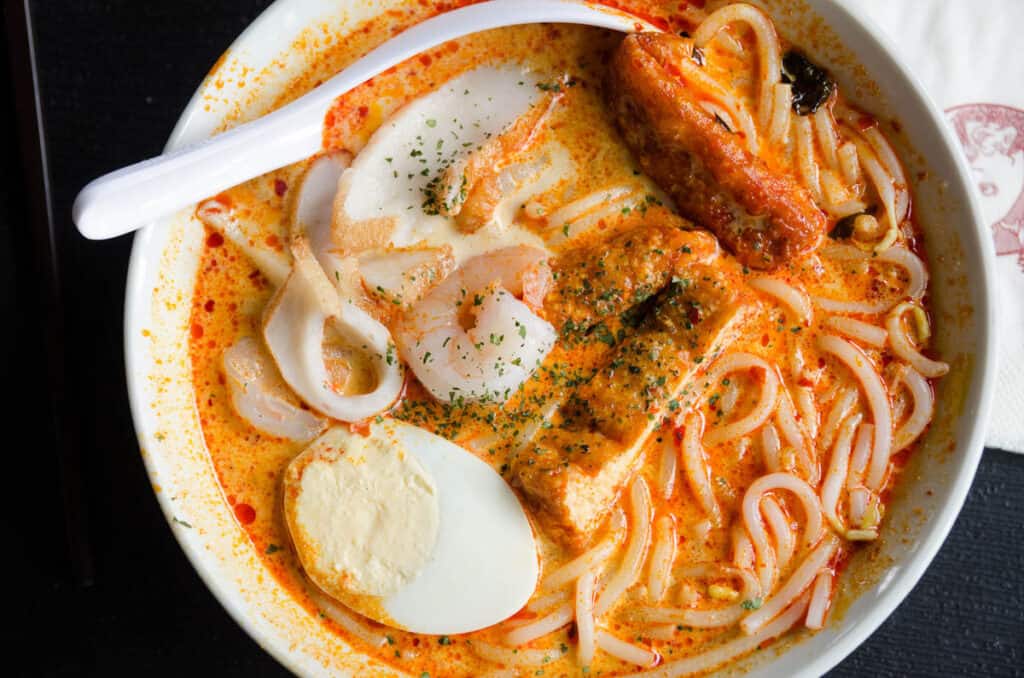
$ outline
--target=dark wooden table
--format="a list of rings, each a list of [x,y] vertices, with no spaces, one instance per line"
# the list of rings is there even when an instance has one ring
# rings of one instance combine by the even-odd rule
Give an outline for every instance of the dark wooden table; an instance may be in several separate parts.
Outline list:
[[[143,2],[136,0],[32,1],[42,104],[47,135],[63,311],[58,318],[43,294],[45,271],[38,270],[29,235],[28,198],[17,141],[24,136],[8,117],[2,156],[7,170],[0,185],[0,282],[2,297],[3,383],[15,407],[4,416],[5,512],[4,552],[18,574],[8,577],[7,617],[18,631],[3,660],[18,675],[80,674],[155,676],[205,675],[232,676],[278,675],[285,672],[237,627],[205,588],[171,537],[147,482],[129,416],[122,353],[123,290],[131,238],[94,244],[77,237],[68,214],[75,192],[93,176],[158,152],[194,88],[227,45],[268,4],[266,0]],[[968,502],[951,536],[917,588],[879,631],[831,674],[835,676],[1024,676],[1024,457],[987,450]],[[81,496],[62,494],[55,436],[78,468]],[[81,547],[68,548],[65,505],[70,508]],[[53,397],[67,414],[58,424],[49,419],[47,404]],[[9,88],[5,85],[4,113],[13,113]],[[47,364],[64,365],[47,377]]]

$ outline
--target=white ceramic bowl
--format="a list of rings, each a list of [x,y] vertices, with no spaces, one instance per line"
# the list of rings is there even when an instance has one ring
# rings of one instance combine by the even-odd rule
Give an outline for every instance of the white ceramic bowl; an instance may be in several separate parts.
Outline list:
[[[968,173],[942,116],[878,30],[856,10],[835,0],[807,0],[807,8],[791,0],[763,0],[783,34],[833,70],[848,97],[875,115],[900,121],[906,136],[897,147],[912,177],[922,177],[915,186],[916,210],[927,237],[940,352],[954,369],[938,386],[939,408],[928,436],[914,456],[892,502],[881,539],[856,557],[840,584],[840,600],[827,628],[812,637],[797,636],[783,653],[765,652],[733,668],[757,675],[819,675],[838,663],[879,626],[918,581],[952,526],[971,483],[982,450],[995,360],[993,256],[989,235],[972,196]],[[134,422],[151,481],[172,530],[202,578],[232,616],[263,647],[287,667],[299,674],[360,674],[370,663],[301,608],[266,570],[231,513],[212,470],[196,412],[187,351],[189,313],[204,230],[188,211],[150,226],[136,236],[128,275],[125,323],[127,375]],[[226,120],[244,120],[264,112],[286,85],[357,24],[401,0],[278,0],[239,37],[196,92],[170,138],[168,149],[198,141],[222,127]]]

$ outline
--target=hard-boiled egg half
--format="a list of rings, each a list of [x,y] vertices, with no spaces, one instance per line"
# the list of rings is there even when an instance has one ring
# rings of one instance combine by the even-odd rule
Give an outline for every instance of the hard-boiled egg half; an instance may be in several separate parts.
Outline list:
[[[289,464],[284,479],[285,519],[303,567],[310,579],[327,594],[356,611],[384,624],[426,634],[449,634],[469,632],[495,624],[520,610],[535,590],[538,573],[538,557],[532,529],[520,503],[503,479],[487,464],[451,442],[415,426],[390,418],[371,424],[365,436],[342,425],[330,428]]]

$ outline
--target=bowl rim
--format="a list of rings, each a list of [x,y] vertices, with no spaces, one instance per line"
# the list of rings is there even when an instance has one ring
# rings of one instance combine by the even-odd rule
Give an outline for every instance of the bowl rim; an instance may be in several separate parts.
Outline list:
[[[984,449],[984,439],[993,397],[998,345],[994,246],[970,179],[970,170],[941,110],[899,55],[891,38],[860,6],[843,0],[810,0],[810,4],[823,6],[839,17],[844,29],[856,31],[885,59],[886,65],[909,85],[903,96],[915,98],[915,104],[927,112],[942,141],[942,150],[952,157],[957,172],[946,179],[961,185],[968,202],[964,207],[972,222],[961,224],[961,232],[970,234],[975,241],[965,244],[965,252],[974,254],[981,264],[972,272],[982,283],[973,294],[974,324],[978,329],[978,343],[971,382],[976,385],[976,396],[968,397],[960,418],[969,418],[954,454],[959,459],[949,490],[949,500],[935,513],[928,517],[928,528],[920,546],[864,615],[800,671],[800,675],[821,675],[837,665],[874,633],[917,584],[943,544],[959,514],[973,480]],[[124,334],[126,377],[131,414],[142,450],[158,447],[150,431],[140,424],[149,416],[143,367],[148,363],[143,352],[130,350],[142,325],[135,313],[151,292],[144,284],[161,224],[150,224],[134,235],[127,276],[124,315]],[[291,672],[300,673],[307,667],[297,651],[268,629],[261,627],[229,585],[207,566],[205,551],[198,541],[189,538],[176,522],[172,500],[166,493],[154,492],[170,529],[199,577],[232,618],[265,651]],[[297,0],[274,0],[232,42],[225,55],[247,44],[250,37],[264,27],[284,18]],[[200,110],[208,74],[197,88],[179,118],[165,146],[165,152],[181,147]],[[148,475],[157,479],[160,473],[152,454],[142,454]]]

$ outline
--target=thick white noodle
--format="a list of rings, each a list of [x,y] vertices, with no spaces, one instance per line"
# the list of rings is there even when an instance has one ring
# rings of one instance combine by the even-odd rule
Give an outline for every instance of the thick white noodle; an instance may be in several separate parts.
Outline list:
[[[376,647],[381,647],[387,644],[386,635],[376,632],[360,621],[358,616],[318,591],[311,591],[311,596],[317,606],[325,616],[337,624],[346,631],[371,646]]]
[[[746,353],[732,353],[718,360],[710,372],[708,381],[712,384],[721,383],[722,378],[735,371],[757,369],[763,371],[764,381],[758,402],[746,416],[729,424],[718,426],[704,435],[704,444],[714,445],[752,433],[767,421],[775,409],[779,388],[778,377],[775,369],[760,357]]]
[[[869,206],[856,196],[852,197],[835,172],[827,169],[820,172],[820,179],[824,202],[823,206],[833,218],[840,219],[865,212]]]
[[[655,520],[653,528],[653,541],[649,561],[648,584],[648,594],[651,600],[660,601],[664,596],[670,584],[671,578],[671,569],[675,559],[677,538],[674,518],[666,513]]]
[[[851,456],[849,474],[847,482],[847,488],[852,490],[862,484],[870,457],[874,426],[868,423],[862,423],[858,431]]]
[[[575,606],[577,637],[577,658],[581,666],[589,666],[595,655],[595,626],[594,603],[595,573],[591,572],[586,572],[576,581]]]
[[[891,145],[876,125],[864,131],[863,135],[875,152],[877,157],[892,178],[895,192],[895,212],[897,219],[901,222],[909,217],[910,205],[909,187],[903,167]]]
[[[909,417],[900,425],[895,434],[893,448],[898,451],[903,449],[913,443],[922,433],[928,425],[934,415],[934,394],[931,387],[925,378],[910,367],[903,366],[896,372],[896,384],[901,383],[906,386],[913,399],[913,408]]]
[[[673,495],[678,473],[678,451],[674,433],[669,427],[662,430],[661,452],[659,464],[658,481],[659,491],[664,499],[670,499]]]
[[[572,621],[575,613],[574,607],[570,602],[566,602],[547,615],[532,622],[516,628],[506,634],[503,641],[512,647],[525,644],[549,634],[563,627]]]
[[[740,523],[733,524],[731,536],[732,544],[732,559],[734,566],[739,569],[752,572],[755,568],[756,563],[755,558],[755,554],[752,543],[749,536]]]
[[[860,163],[857,151],[856,145],[850,142],[844,142],[838,148],[837,153],[840,167],[843,177],[850,186],[858,186],[861,178],[860,169]]]
[[[545,220],[547,225],[546,240],[553,245],[569,240],[586,231],[601,219],[610,217],[621,212],[628,202],[641,200],[645,193],[645,187],[633,183],[609,186],[593,192],[564,205],[548,215]]]
[[[815,304],[827,311],[837,313],[879,314],[891,309],[902,300],[908,298],[916,300],[921,298],[927,288],[928,278],[924,263],[904,246],[896,245],[876,255],[871,261],[892,264],[903,268],[908,274],[908,282],[904,291],[891,299],[875,302],[841,301],[818,296],[811,297]],[[823,250],[824,254],[840,260],[849,259],[867,260],[871,255],[853,246],[831,246]]]
[[[775,539],[776,549],[776,558],[778,570],[784,570],[795,552],[796,544],[796,536],[787,516],[777,501],[771,497],[767,497],[762,500],[761,506],[762,514]]]
[[[775,298],[791,311],[797,320],[804,326],[810,326],[813,316],[813,308],[809,298],[806,293],[777,278],[763,277],[758,277],[748,281],[749,286]]]
[[[711,14],[701,23],[694,35],[694,45],[703,49],[726,25],[739,21],[748,24],[756,36],[760,72],[759,83],[758,121],[761,129],[767,129],[770,121],[773,99],[773,85],[780,81],[781,63],[779,40],[772,21],[760,10],[750,5],[739,3],[724,6]]]
[[[838,515],[840,495],[847,479],[854,435],[862,419],[862,415],[858,413],[849,417],[843,422],[835,445],[833,449],[829,466],[821,491],[822,508],[827,519],[837,533],[842,534],[846,533],[846,527]]]
[[[670,623],[698,628],[718,628],[730,626],[738,622],[747,613],[747,608],[742,605],[746,601],[753,601],[762,595],[758,580],[750,570],[731,567],[714,563],[702,563],[684,569],[678,572],[679,577],[686,579],[700,579],[728,577],[738,579],[743,583],[734,603],[722,608],[700,610],[658,607],[642,607],[633,611],[636,616],[648,624]]]
[[[767,423],[762,429],[762,450],[764,455],[763,462],[766,469],[769,473],[777,472],[782,470],[782,464],[780,455],[781,451],[781,442],[776,427],[771,423]]]
[[[849,386],[838,395],[834,400],[831,408],[823,426],[819,443],[821,449],[830,450],[840,424],[851,412],[858,399],[858,392],[855,386]]]
[[[861,165],[875,187],[883,206],[887,221],[887,229],[893,229],[898,228],[902,221],[897,213],[896,200],[896,191],[893,178],[879,160],[871,146],[857,135],[854,135],[853,142],[857,148],[859,160]]]
[[[659,654],[646,648],[623,641],[604,630],[598,630],[597,635],[597,646],[610,655],[623,661],[645,667],[655,666],[659,660]]]
[[[701,440],[703,435],[704,419],[699,410],[689,414],[685,419],[682,443],[682,461],[684,472],[691,490],[707,516],[715,527],[720,526],[722,521],[721,511],[714,493],[710,475],[710,470]]]
[[[525,609],[531,612],[540,612],[545,611],[557,605],[560,605],[568,601],[571,596],[570,589],[563,588],[547,594],[531,599]]]
[[[813,134],[811,123],[805,116],[794,116],[793,121],[796,138],[796,148],[797,166],[804,185],[809,189],[816,202],[820,204],[824,202],[820,183],[819,170],[815,156]]]
[[[819,416],[815,402],[813,388],[801,386],[795,388],[795,403],[800,416],[800,422],[804,429],[809,440],[813,441],[818,437],[819,423]]]
[[[770,591],[777,575],[775,554],[770,545],[761,514],[761,500],[767,492],[775,490],[787,490],[793,493],[800,501],[805,514],[805,522],[803,540],[805,547],[809,547],[818,541],[823,529],[822,509],[817,494],[806,482],[792,474],[779,472],[763,476],[750,485],[742,500],[742,511],[744,524],[753,546],[757,559],[758,577],[762,591]]]
[[[867,356],[857,347],[847,341],[833,335],[823,335],[818,337],[818,346],[822,351],[832,354],[847,366],[854,374],[864,393],[875,429],[874,443],[867,478],[867,487],[876,492],[880,491],[885,480],[892,450],[893,425],[890,398],[884,383]]]
[[[846,337],[854,339],[865,345],[877,348],[884,347],[888,336],[885,329],[876,325],[852,318],[841,316],[829,316],[823,323],[824,327],[833,330]]]
[[[950,368],[947,363],[931,360],[919,352],[908,335],[908,331],[903,321],[903,316],[906,311],[917,308],[911,303],[901,303],[894,308],[887,317],[886,326],[888,332],[889,342],[894,354],[908,363],[924,377],[933,378],[938,378],[948,373]]]
[[[818,574],[815,580],[811,595],[805,624],[808,629],[819,630],[824,627],[825,620],[830,606],[832,585],[834,576],[831,571],[825,571]]]
[[[778,144],[785,144],[788,140],[788,134],[791,126],[792,90],[792,84],[778,83],[773,86],[772,107],[772,115],[768,133],[769,139]]]
[[[849,513],[851,525],[862,525],[868,506],[873,500],[873,493],[869,490],[861,486],[853,487],[849,492]]]
[[[831,561],[839,546],[838,538],[828,532],[818,545],[813,549],[781,588],[757,610],[753,612],[740,622],[740,626],[744,633],[749,634],[755,633],[799,598],[809,587],[818,573]]]
[[[829,106],[822,106],[812,116],[817,139],[823,155],[829,168],[836,171],[840,169],[839,164],[837,143],[838,139],[832,114]]]
[[[478,640],[472,640],[470,646],[474,653],[485,660],[511,667],[520,666],[535,666],[548,663],[559,659],[564,653],[557,649],[546,650],[538,649],[522,649],[505,647]]]
[[[775,418],[786,444],[799,452],[805,452],[808,446],[798,425],[794,408],[787,389],[783,387],[779,398]],[[812,478],[816,475],[816,469],[804,468],[806,478],[813,484]]]
[[[792,606],[758,631],[750,635],[741,635],[705,653],[664,664],[656,669],[627,675],[622,678],[677,678],[694,674],[707,672],[721,665],[747,654],[756,649],[763,643],[784,633],[804,618],[808,606],[809,594],[805,594]]]
[[[578,579],[584,572],[599,569],[616,549],[622,537],[623,530],[620,525],[624,522],[621,510],[617,510],[613,515],[610,524],[612,526],[609,534],[595,546],[543,577],[538,588],[543,591],[549,591],[558,589]]]
[[[619,568],[606,583],[598,598],[594,613],[600,617],[613,607],[623,594],[639,577],[650,541],[652,512],[650,491],[642,476],[637,475],[632,482],[630,489],[629,513],[630,531],[625,553]]]

